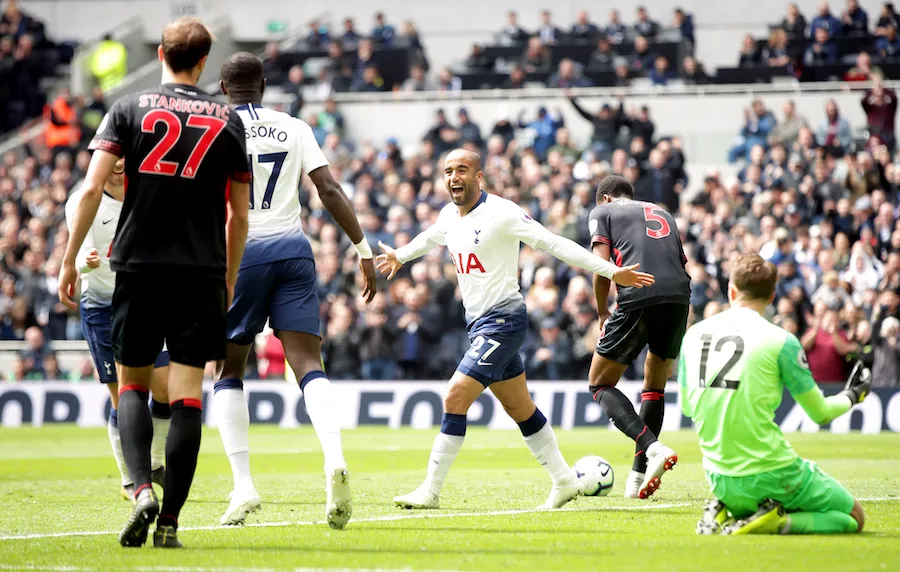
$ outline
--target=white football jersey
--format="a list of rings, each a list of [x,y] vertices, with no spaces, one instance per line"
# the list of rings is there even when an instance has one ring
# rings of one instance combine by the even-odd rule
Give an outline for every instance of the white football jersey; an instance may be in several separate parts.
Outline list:
[[[501,197],[482,192],[480,200],[469,213],[461,217],[456,206],[450,203],[443,208],[434,224],[416,237],[407,245],[397,249],[397,258],[404,263],[423,255],[435,245],[446,245],[455,266],[467,320],[470,323],[492,310],[518,307],[524,304],[518,279],[518,267],[520,243],[549,252],[561,260],[609,278],[618,269],[615,265],[594,255],[578,244],[552,233],[531,217],[517,204]]]
[[[105,306],[110,306],[115,285],[115,272],[110,269],[109,255],[111,246],[114,239],[122,208],[122,203],[104,192],[95,218],[81,248],[76,256],[76,266],[81,275],[82,304],[89,308]],[[84,193],[80,189],[70,195],[65,206],[67,228],[71,233],[75,212]],[[86,257],[91,249],[97,249],[100,259],[100,266],[94,270],[87,266]]]
[[[300,216],[299,188],[302,175],[321,167],[328,166],[328,162],[315,139],[311,127],[303,121],[284,113],[268,109],[258,104],[244,104],[236,108],[244,124],[248,155],[252,176],[248,239],[265,238],[301,227]]]

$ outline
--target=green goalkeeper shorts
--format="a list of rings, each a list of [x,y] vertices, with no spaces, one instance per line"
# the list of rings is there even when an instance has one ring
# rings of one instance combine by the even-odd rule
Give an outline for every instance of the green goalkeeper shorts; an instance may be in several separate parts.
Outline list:
[[[742,518],[755,512],[762,501],[770,498],[782,503],[788,512],[815,512],[838,511],[849,515],[854,505],[854,498],[847,489],[834,479],[822,471],[815,462],[799,458],[789,466],[760,474],[744,476],[726,476],[707,472],[707,478],[714,494],[731,512],[737,518]]]

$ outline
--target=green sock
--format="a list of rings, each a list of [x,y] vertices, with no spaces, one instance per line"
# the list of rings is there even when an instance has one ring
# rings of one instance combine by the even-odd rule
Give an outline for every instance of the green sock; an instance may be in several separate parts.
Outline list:
[[[858,531],[858,522],[848,514],[838,511],[828,511],[826,512],[798,512],[789,514],[790,522],[787,534],[817,534],[840,533],[853,533]]]

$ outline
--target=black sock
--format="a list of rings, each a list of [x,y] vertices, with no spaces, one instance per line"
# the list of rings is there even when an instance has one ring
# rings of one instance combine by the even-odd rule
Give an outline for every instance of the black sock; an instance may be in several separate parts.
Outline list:
[[[658,436],[661,430],[664,416],[665,407],[664,390],[643,390],[641,396],[642,401],[639,415],[646,425],[651,433]],[[633,470],[640,473],[645,473],[647,460],[645,450],[636,444],[636,453],[633,464]]]
[[[653,442],[657,441],[655,434],[650,430],[634,409],[630,401],[615,386],[591,386],[591,391],[595,399],[601,406],[606,414],[617,428],[623,433],[635,441],[640,451],[645,451]]]
[[[148,389],[138,385],[124,386],[120,392],[117,416],[123,454],[130,476],[133,481],[135,498],[142,489],[151,486],[150,449],[153,433],[152,421],[147,403],[149,395]]]
[[[201,441],[201,400],[185,399],[171,403],[171,422],[166,444],[166,464],[165,495],[159,521],[159,526],[173,526],[177,528],[177,520],[181,509],[187,499],[194,475]]]

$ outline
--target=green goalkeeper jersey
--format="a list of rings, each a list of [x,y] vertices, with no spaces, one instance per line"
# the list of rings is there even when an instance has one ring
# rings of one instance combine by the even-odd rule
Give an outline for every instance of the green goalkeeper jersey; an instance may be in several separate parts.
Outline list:
[[[798,458],[774,419],[775,412],[781,402],[785,386],[794,397],[815,390],[810,396],[822,398],[809,369],[806,355],[797,337],[771,323],[751,309],[736,307],[692,326],[686,334],[682,346],[678,369],[681,408],[684,414],[693,419],[703,457],[703,466],[707,471],[728,476],[754,475],[788,466]]]

